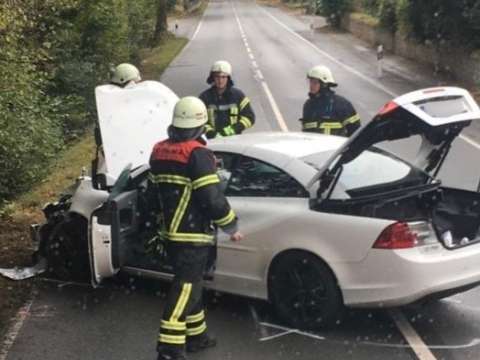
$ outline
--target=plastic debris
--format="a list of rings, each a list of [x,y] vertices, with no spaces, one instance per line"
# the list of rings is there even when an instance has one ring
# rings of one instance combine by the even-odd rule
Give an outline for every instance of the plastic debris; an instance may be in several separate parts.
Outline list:
[[[42,258],[38,263],[33,266],[29,267],[2,268],[0,268],[0,275],[1,275],[12,280],[22,280],[30,278],[40,274],[47,270],[47,260]]]

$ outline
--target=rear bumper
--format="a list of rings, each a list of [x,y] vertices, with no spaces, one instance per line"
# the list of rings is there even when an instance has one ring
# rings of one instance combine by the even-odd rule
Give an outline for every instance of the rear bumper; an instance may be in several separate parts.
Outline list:
[[[420,249],[388,250],[372,249],[366,259],[362,262],[345,266],[340,266],[337,275],[343,295],[345,304],[350,307],[389,307],[405,305],[430,297],[443,297],[468,290],[480,284],[480,243],[460,249],[454,250],[446,250],[442,246]]]

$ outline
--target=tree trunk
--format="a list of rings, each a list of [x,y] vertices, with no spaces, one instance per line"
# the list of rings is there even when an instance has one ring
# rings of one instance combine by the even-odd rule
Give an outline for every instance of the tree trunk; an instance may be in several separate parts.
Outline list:
[[[154,34],[154,41],[155,43],[159,42],[162,38],[163,34],[168,30],[167,17],[167,0],[157,0],[157,9],[156,24]]]

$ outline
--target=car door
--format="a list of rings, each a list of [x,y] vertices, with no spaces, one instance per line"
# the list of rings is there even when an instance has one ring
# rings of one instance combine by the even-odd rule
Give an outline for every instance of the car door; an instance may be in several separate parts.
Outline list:
[[[109,278],[116,274],[125,263],[127,259],[129,244],[138,234],[139,221],[138,216],[138,189],[126,190],[130,177],[130,166],[127,166],[122,172],[111,190],[110,195],[106,202],[92,212],[90,219],[89,244],[90,261],[92,276],[92,284],[95,286],[99,285],[105,278]]]
[[[308,194],[302,185],[284,171],[258,159],[246,156],[220,152],[215,154],[220,161],[221,167],[227,182],[225,193],[231,206],[239,218],[239,228],[245,237],[241,242],[231,242],[227,234],[219,231],[218,240],[218,257],[215,278],[218,287],[237,293],[244,294],[254,291],[265,291],[264,280],[266,263],[264,254],[271,254],[270,244],[276,240],[270,235],[272,230],[282,221],[298,211],[308,208]]]

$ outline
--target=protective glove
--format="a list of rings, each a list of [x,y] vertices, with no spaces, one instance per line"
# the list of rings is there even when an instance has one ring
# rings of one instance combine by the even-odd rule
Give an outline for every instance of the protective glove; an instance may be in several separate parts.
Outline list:
[[[229,136],[237,134],[236,133],[233,127],[231,125],[226,127],[225,127],[220,131],[221,135],[225,136]]]

